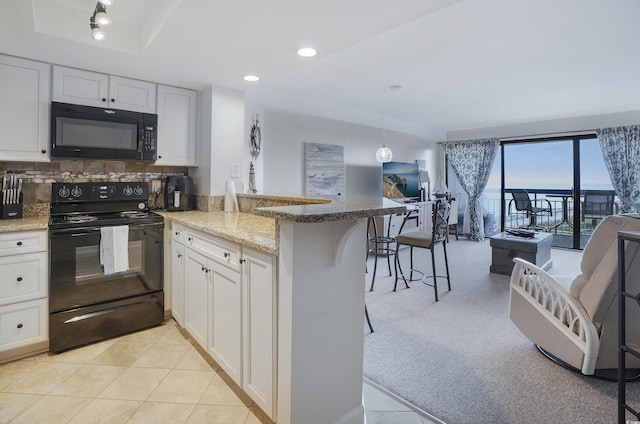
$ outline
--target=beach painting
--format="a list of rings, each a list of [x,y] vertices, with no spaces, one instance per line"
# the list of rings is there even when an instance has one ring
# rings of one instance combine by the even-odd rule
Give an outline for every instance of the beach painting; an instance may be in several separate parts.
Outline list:
[[[305,192],[307,196],[338,195],[344,195],[345,179],[344,152],[344,146],[336,145],[313,143],[305,143]]]

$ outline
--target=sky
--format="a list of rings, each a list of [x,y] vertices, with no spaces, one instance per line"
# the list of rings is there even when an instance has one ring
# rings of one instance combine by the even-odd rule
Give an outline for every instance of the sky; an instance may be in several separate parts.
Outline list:
[[[505,145],[505,188],[546,189],[571,189],[573,184],[572,155],[572,140],[559,140],[552,142],[530,142]],[[581,166],[581,189],[603,189],[612,188],[608,172],[604,163],[597,138],[580,140]],[[500,153],[495,160],[493,170],[487,188],[500,189]]]

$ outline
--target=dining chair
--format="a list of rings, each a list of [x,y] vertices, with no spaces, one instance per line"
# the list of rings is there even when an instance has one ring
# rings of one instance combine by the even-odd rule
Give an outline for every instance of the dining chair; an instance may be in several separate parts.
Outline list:
[[[508,189],[507,191],[512,195],[512,199],[508,205],[508,214],[511,215],[511,205],[514,204],[516,213],[522,215],[528,220],[528,224],[519,227],[522,227],[532,229],[548,231],[550,229],[547,227],[540,226],[537,219],[539,217],[546,216],[550,218],[553,214],[553,210],[550,202],[546,199],[537,199],[532,201],[526,189]],[[535,202],[546,202],[546,206],[535,206]]]
[[[394,287],[393,291],[396,291],[398,279],[402,278],[407,288],[409,287],[407,283],[413,281],[421,281],[425,284],[434,287],[435,301],[438,302],[438,290],[437,286],[438,278],[446,278],[449,292],[451,289],[451,285],[446,248],[447,240],[448,225],[451,208],[450,203],[445,199],[437,199],[433,205],[432,222],[432,230],[430,233],[418,230],[411,231],[403,233],[401,228],[400,234],[395,237],[397,245],[397,252],[400,252],[400,248],[404,245],[409,246],[410,264],[410,269],[409,280],[406,279],[401,268],[399,254],[396,254],[395,261],[395,268],[396,274]],[[428,275],[424,272],[414,268],[413,251],[414,248],[420,248],[427,249],[431,252],[432,275]],[[437,275],[435,259],[435,247],[441,245],[443,249],[446,275]],[[413,275],[414,271],[423,276],[420,280],[414,280]],[[433,284],[428,283],[427,280],[433,278]]]
[[[585,223],[585,227],[586,227],[587,220],[591,220],[591,227],[588,229],[584,228],[587,231],[593,231],[601,219],[602,220],[606,216],[614,214],[614,205],[615,191],[611,190],[585,190],[584,198],[582,204],[582,219]]]

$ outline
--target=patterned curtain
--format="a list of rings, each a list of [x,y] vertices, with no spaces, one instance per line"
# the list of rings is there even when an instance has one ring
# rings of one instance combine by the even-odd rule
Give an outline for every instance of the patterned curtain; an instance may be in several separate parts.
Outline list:
[[[620,213],[636,212],[638,203],[640,199],[640,125],[616,127],[597,129],[596,132],[607,169],[620,202]]]
[[[499,145],[499,140],[495,138],[486,139],[466,140],[448,142],[440,142],[462,187],[468,195],[467,211],[468,211],[470,229],[469,234],[469,239],[480,241],[484,240],[484,226],[481,208],[479,199],[487,183]]]

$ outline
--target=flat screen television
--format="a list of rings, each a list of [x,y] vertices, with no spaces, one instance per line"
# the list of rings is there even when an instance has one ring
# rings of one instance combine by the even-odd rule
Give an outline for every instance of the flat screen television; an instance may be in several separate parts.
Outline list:
[[[417,163],[391,162],[383,163],[383,197],[394,199],[420,199],[420,193],[419,170]]]

